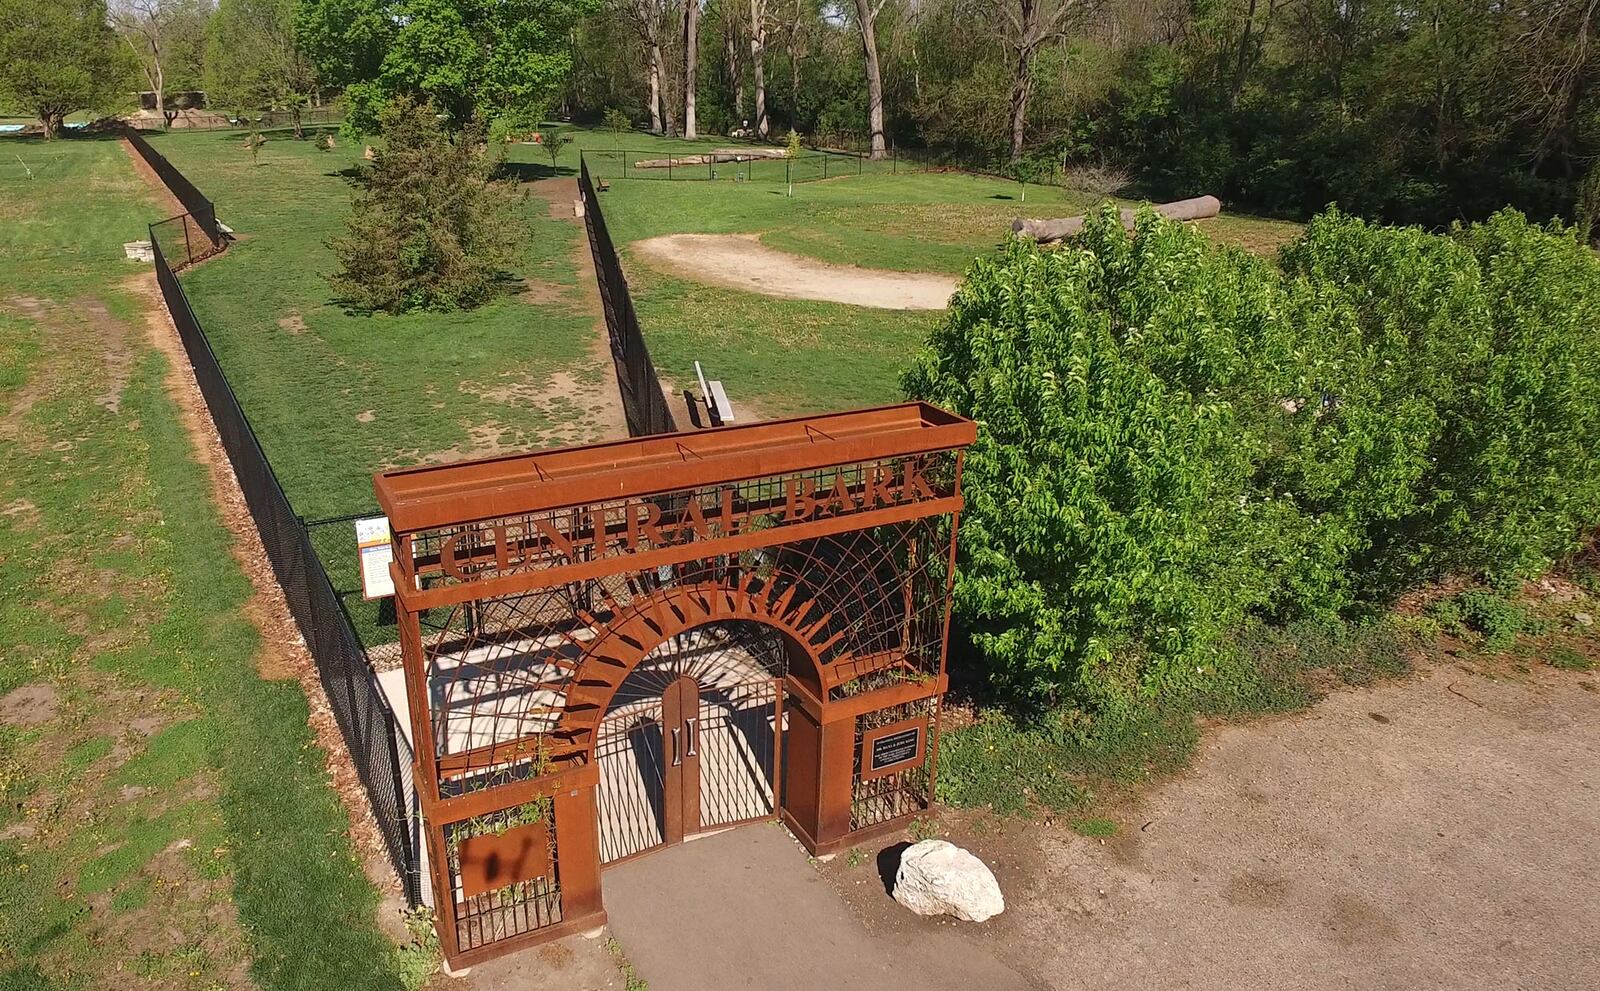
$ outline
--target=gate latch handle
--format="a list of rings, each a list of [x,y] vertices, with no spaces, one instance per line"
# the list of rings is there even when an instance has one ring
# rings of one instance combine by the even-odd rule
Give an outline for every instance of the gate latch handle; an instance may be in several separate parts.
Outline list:
[[[681,747],[681,730],[676,728],[671,732],[673,756],[672,761],[672,766],[676,767],[682,764],[683,755]]]
[[[685,733],[688,745],[687,756],[692,758],[697,756],[697,749],[696,744],[698,732],[698,718],[689,718],[684,721]]]

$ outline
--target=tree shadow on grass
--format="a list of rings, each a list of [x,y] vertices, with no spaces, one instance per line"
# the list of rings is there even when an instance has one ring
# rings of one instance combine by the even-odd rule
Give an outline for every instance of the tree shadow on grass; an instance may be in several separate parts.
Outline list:
[[[575,167],[563,166],[552,167],[547,164],[507,161],[500,164],[500,170],[503,176],[521,182],[530,182],[545,179],[576,176],[579,170]]]

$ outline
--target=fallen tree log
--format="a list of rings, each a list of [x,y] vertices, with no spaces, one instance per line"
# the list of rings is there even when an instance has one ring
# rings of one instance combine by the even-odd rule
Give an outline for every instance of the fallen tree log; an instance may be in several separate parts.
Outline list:
[[[636,161],[632,166],[637,169],[672,168],[699,165],[748,161],[754,159],[782,159],[788,157],[786,149],[772,148],[754,148],[750,149],[716,149],[708,153],[671,158],[644,160]]]
[[[1058,241],[1076,235],[1082,230],[1085,220],[1083,216],[1049,219],[1014,218],[1011,229],[1016,236],[1031,238],[1043,243]],[[1155,205],[1155,212],[1169,219],[1184,221],[1204,219],[1214,217],[1220,213],[1221,203],[1216,197],[1209,195]],[[1129,230],[1133,229],[1136,210],[1124,207],[1120,212],[1122,225]]]

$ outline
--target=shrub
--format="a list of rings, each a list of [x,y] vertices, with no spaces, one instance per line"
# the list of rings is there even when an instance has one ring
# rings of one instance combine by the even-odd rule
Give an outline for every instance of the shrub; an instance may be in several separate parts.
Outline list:
[[[1213,642],[1251,609],[1274,603],[1285,570],[1307,575],[1299,560],[1318,555],[1318,534],[1292,502],[1274,498],[1254,484],[1265,441],[1258,426],[1290,339],[1272,304],[1280,300],[1271,266],[1240,253],[1218,250],[1193,229],[1144,216],[1137,239],[1124,232],[1113,210],[1092,217],[1078,246],[1056,252],[1016,242],[970,271],[944,322],[904,381],[909,393],[979,420],[981,433],[965,459],[965,510],[955,597],[960,617],[998,684],[1017,698],[1107,708],[1210,673]]]
[[[516,198],[509,185],[492,181],[494,165],[484,148],[482,131],[470,128],[452,137],[444,130],[430,105],[399,99],[389,104],[382,113],[384,144],[357,180],[361,191],[353,203],[346,234],[329,242],[341,266],[329,280],[348,302],[362,310],[392,312],[469,308],[487,301],[511,279],[507,271],[517,258],[523,237]]]
[[[1600,264],[1568,230],[1538,227],[1509,212],[1447,236],[1368,225],[1330,210],[1282,253],[1282,269],[1215,245],[1193,228],[1144,214],[1131,235],[1105,210],[1059,251],[1016,242],[973,267],[904,383],[909,394],[976,419],[981,429],[964,465],[966,498],[955,599],[958,620],[985,662],[991,683],[1013,699],[1105,714],[1153,697],[1208,696],[1224,708],[1284,705],[1293,691],[1263,681],[1259,664],[1221,639],[1248,619],[1327,621],[1357,604],[1382,604],[1427,578],[1451,572],[1478,573],[1503,586],[1573,552],[1600,517],[1600,343],[1592,332],[1600,305]],[[1381,651],[1337,673],[1355,681],[1404,665]],[[1496,644],[1505,637],[1495,616],[1470,617]],[[1360,653],[1371,645],[1341,641],[1329,647]]]
[[[1407,414],[1408,473],[1390,494],[1395,501],[1366,520],[1365,583],[1373,594],[1395,594],[1421,578],[1449,571],[1485,572],[1494,577],[1530,577],[1579,548],[1585,527],[1600,519],[1600,341],[1592,331],[1600,320],[1600,261],[1566,228],[1534,226],[1511,210],[1442,238],[1414,228],[1380,228],[1329,210],[1282,253],[1284,271],[1347,305],[1359,324],[1358,346],[1372,354],[1373,385],[1387,408]]]

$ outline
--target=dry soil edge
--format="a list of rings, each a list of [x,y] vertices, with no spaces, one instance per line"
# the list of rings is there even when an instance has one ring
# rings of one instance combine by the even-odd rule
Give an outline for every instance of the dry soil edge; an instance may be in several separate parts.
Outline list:
[[[958,281],[952,276],[923,273],[908,273],[834,265],[768,248],[754,235],[673,234],[632,243],[630,250],[654,268],[702,282],[776,297],[827,301],[874,308],[902,310],[940,310],[946,308]]]

